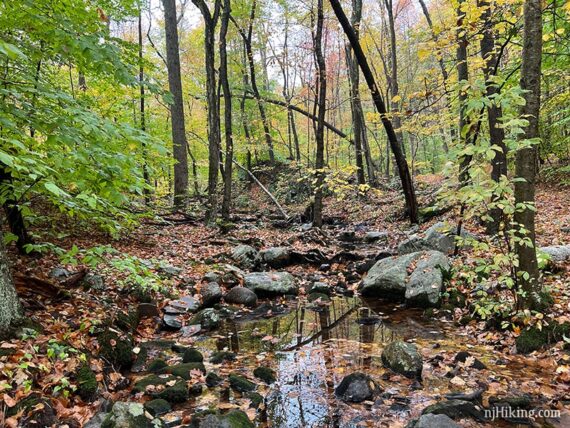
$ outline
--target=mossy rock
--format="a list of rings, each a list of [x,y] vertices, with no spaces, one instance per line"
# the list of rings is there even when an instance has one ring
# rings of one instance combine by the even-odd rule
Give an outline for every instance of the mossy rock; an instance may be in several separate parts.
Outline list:
[[[183,356],[183,363],[202,363],[203,361],[203,357],[202,353],[195,348],[188,348],[184,351]]]
[[[235,361],[236,359],[236,354],[232,352],[224,351],[220,351],[212,354],[210,358],[210,363],[215,364],[220,364],[225,361]]]
[[[222,383],[223,379],[223,378],[213,372],[209,372],[206,377],[206,385],[209,387],[214,387]]]
[[[85,401],[89,401],[93,399],[97,393],[98,385],[95,373],[90,368],[88,364],[83,364],[79,369],[76,375],[77,387],[77,394]]]
[[[256,368],[253,373],[255,377],[263,381],[268,384],[273,384],[276,380],[276,374],[274,370],[268,367],[261,366],[257,368]]]
[[[195,428],[200,427],[209,427],[232,428],[253,428],[254,424],[249,419],[246,413],[240,410],[234,410],[224,415],[221,415],[212,413],[206,414],[206,412],[196,416],[193,418],[189,427]]]
[[[206,374],[206,370],[203,363],[182,363],[171,366],[166,367],[160,370],[159,373],[164,374],[171,374],[179,377],[183,379],[187,380],[191,379],[190,371],[195,370],[200,370],[204,374]]]
[[[231,373],[229,376],[230,387],[235,390],[241,393],[245,393],[254,391],[256,389],[257,385],[249,380],[243,376],[236,373]]]
[[[321,302],[326,302],[330,301],[330,297],[326,294],[318,292],[314,292],[314,293],[309,294],[308,299],[309,302],[314,302],[320,299]]]
[[[540,331],[535,325],[529,329],[523,330],[520,335],[516,339],[516,348],[518,353],[525,354],[535,351],[547,345],[551,344],[564,339],[562,338],[570,336],[570,323],[565,323],[561,324],[557,324],[545,326]]]
[[[99,355],[118,368],[127,368],[131,366],[133,362],[133,346],[131,338],[125,335],[120,335],[112,330],[106,330],[99,334],[97,339],[99,343],[100,347]]]
[[[154,373],[158,373],[163,369],[169,365],[163,360],[161,359],[155,359],[148,364],[148,371]]]
[[[144,408],[153,416],[158,416],[170,412],[172,408],[169,402],[163,399],[159,398],[144,403]]]
[[[131,333],[135,332],[137,328],[140,321],[140,318],[136,310],[131,310],[127,313],[122,311],[118,313],[115,320],[114,325],[124,332]]]
[[[240,410],[234,410],[223,416],[224,421],[228,423],[230,428],[253,428],[254,426],[252,422],[249,419],[246,413]]]
[[[159,428],[165,426],[159,419],[151,420],[145,415],[145,411],[143,405],[139,403],[129,402],[118,402],[114,404],[112,409],[102,423],[100,428]]]
[[[250,407],[252,408],[256,408],[256,409],[263,403],[264,399],[264,397],[260,394],[256,392],[251,392],[246,395],[246,396],[251,402]]]
[[[189,396],[188,388],[184,380],[172,375],[164,376],[159,376],[154,374],[146,377],[136,382],[132,390],[133,393],[137,393],[142,392],[147,393],[153,397],[163,399],[171,403],[180,403],[188,400]],[[162,391],[160,388],[156,390],[151,389],[147,392],[148,386],[167,386]],[[174,381],[173,385],[168,386],[166,385],[172,383]]]

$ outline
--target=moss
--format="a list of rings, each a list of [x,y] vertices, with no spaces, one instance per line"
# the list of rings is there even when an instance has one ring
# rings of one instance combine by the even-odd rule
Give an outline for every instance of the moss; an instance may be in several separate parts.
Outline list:
[[[452,305],[455,307],[461,308],[465,307],[466,303],[466,299],[465,295],[455,288],[448,290],[449,297],[448,298],[448,303]]]
[[[140,319],[137,312],[132,310],[127,313],[123,312],[119,312],[115,320],[114,325],[124,332],[135,332],[138,326]]]
[[[144,403],[144,408],[153,416],[158,416],[169,412],[172,408],[169,402],[163,399],[159,398]]]
[[[248,418],[247,414],[240,410],[233,410],[225,415],[223,418],[226,423],[232,428],[253,428],[254,426],[252,422]]]
[[[256,385],[252,382],[247,379],[243,376],[236,373],[231,373],[229,376],[229,380],[231,388],[239,392],[244,393],[250,392],[256,390]]]
[[[253,373],[256,378],[260,379],[265,382],[265,383],[270,384],[274,383],[276,380],[275,371],[268,367],[259,366],[261,367],[256,368]]]
[[[459,320],[459,324],[464,326],[465,325],[469,324],[473,319],[473,317],[469,315],[463,315]]]
[[[209,387],[214,387],[220,384],[223,380],[220,376],[213,372],[209,372],[206,377],[206,385]]]
[[[428,318],[432,318],[434,315],[434,308],[426,308],[423,313],[424,317]]]
[[[87,364],[83,364],[79,369],[76,375],[77,385],[77,393],[83,400],[88,401],[94,398],[97,392],[98,385],[95,373],[93,372]]]
[[[149,390],[149,394],[155,398],[163,399],[171,403],[178,403],[186,401],[189,397],[188,388],[185,381],[174,376],[167,376],[161,377],[154,374],[146,377],[136,382],[132,390],[132,393],[147,392],[147,387]],[[173,380],[176,383],[161,390],[153,390],[156,388],[150,388],[148,387],[165,386],[172,383]]]
[[[166,400],[171,403],[181,403],[187,401],[189,397],[189,393],[188,388],[186,382],[179,380],[172,386],[167,387],[162,391],[155,395],[155,397]]]
[[[206,374],[206,370],[203,363],[183,363],[175,365],[166,367],[160,370],[159,373],[164,374],[171,374],[182,378],[188,380],[191,378],[190,371],[195,370],[200,370],[204,374]]]
[[[564,323],[562,324],[556,324],[547,326],[543,326],[542,330],[540,330],[534,326],[529,329],[523,330],[516,340],[517,353],[526,354],[535,351],[547,345],[557,342],[570,335],[570,323]]]
[[[124,335],[120,335],[115,332],[110,330],[107,330],[98,335],[98,340],[100,347],[99,355],[118,368],[127,368],[132,365],[133,355],[133,345],[130,337]]]
[[[156,359],[152,361],[151,361],[148,366],[148,371],[153,373],[157,373],[164,368],[168,366],[168,365],[164,360],[160,359]]]
[[[264,399],[262,395],[256,392],[251,392],[247,394],[247,398],[251,401],[250,407],[255,408],[257,408],[263,403]]]
[[[203,361],[203,356],[200,351],[194,348],[188,348],[184,351],[183,356],[183,363],[189,363],[193,362],[198,363],[202,363]]]
[[[224,351],[220,351],[212,354],[210,358],[210,363],[215,364],[220,364],[225,361],[234,361],[236,358],[236,354],[232,352]]]

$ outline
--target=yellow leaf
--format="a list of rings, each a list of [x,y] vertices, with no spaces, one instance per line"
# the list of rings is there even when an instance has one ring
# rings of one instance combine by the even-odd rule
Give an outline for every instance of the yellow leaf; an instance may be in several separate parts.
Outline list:
[[[400,101],[401,100],[401,96],[397,95],[393,97],[391,101],[395,103]]]

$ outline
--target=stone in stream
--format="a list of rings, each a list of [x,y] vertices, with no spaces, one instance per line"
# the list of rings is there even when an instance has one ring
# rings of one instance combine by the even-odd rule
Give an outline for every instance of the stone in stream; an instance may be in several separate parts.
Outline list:
[[[182,319],[175,315],[164,314],[162,319],[163,323],[162,322],[162,327],[164,330],[175,331],[180,330],[182,327]]]
[[[111,411],[107,415],[101,425],[101,428],[158,428],[164,426],[160,419],[152,419],[146,416],[143,404],[131,402],[116,402],[113,406]]]
[[[207,386],[211,388],[216,386],[223,382],[223,378],[220,377],[220,376],[213,372],[209,372],[206,377],[205,381]]]
[[[182,363],[169,366],[163,368],[158,372],[161,374],[170,374],[181,378],[185,380],[190,380],[192,377],[192,372],[199,371],[206,375],[206,370],[203,363],[199,362],[191,362],[189,363]]]
[[[235,390],[241,393],[245,393],[253,391],[256,389],[257,385],[249,380],[243,376],[236,373],[231,373],[229,376],[230,387]]]
[[[421,375],[423,364],[422,356],[418,352],[417,347],[413,344],[400,341],[394,341],[387,345],[382,352],[381,358],[384,366],[399,374],[401,374],[409,378],[421,379]]]
[[[372,378],[364,373],[357,372],[345,376],[339,385],[335,388],[335,395],[345,401],[357,403],[368,400],[373,400],[375,396],[380,392],[379,388]]]
[[[293,294],[297,294],[298,289],[293,276],[287,272],[256,272],[245,275],[244,285],[255,293],[259,297]]]
[[[169,375],[168,376],[152,374],[135,382],[132,391],[134,393],[145,393],[154,398],[159,398],[167,401],[170,403],[181,403],[186,401],[189,397],[188,387],[185,380],[177,376]]]
[[[234,410],[224,415],[216,415],[212,414],[208,415],[201,420],[197,426],[200,428],[253,428],[254,424],[249,419],[246,413],[240,410]]]
[[[176,314],[192,312],[196,312],[200,307],[200,302],[192,296],[184,296],[177,300],[170,301],[169,305],[163,310],[167,313]],[[173,311],[174,312],[169,312],[169,309]]]
[[[265,263],[269,266],[274,268],[278,268],[286,266],[291,263],[291,252],[289,248],[285,247],[274,247],[263,250],[259,253],[262,260]]]
[[[220,315],[215,309],[211,308],[207,308],[199,312],[190,320],[189,325],[200,325],[202,329],[207,330],[211,330],[215,329],[219,326],[220,322]]]
[[[422,251],[414,253],[382,259],[373,266],[361,283],[359,288],[363,296],[379,297],[391,300],[404,300],[411,305],[425,307],[438,306],[441,300],[441,291],[443,284],[443,270],[449,269],[448,258],[442,253],[438,251]]]
[[[452,419],[472,418],[480,421],[484,421],[484,417],[483,412],[476,407],[472,402],[452,399],[453,400],[441,401],[427,407],[422,411],[422,415],[428,414],[445,415]]]
[[[163,369],[169,365],[163,360],[159,358],[152,361],[148,364],[147,370],[152,373],[158,373]]]
[[[267,384],[271,384],[275,382],[276,380],[276,374],[274,370],[268,367],[261,366],[256,368],[253,372],[254,376],[259,379],[263,381]]]
[[[256,307],[258,298],[256,294],[248,288],[239,286],[233,288],[224,296],[224,300],[228,303],[233,304],[242,304],[249,307]]]
[[[454,362],[458,363],[456,362],[466,363],[467,359],[471,357],[470,353],[466,351],[461,351],[456,354],[456,355],[454,359]],[[484,363],[482,363],[479,359],[475,358],[474,357],[472,364],[469,366],[471,367],[478,370],[482,370],[487,369],[487,368]]]
[[[202,306],[205,307],[211,306],[217,303],[221,300],[222,296],[222,290],[218,283],[214,282],[210,282],[203,286],[201,290]]]
[[[224,362],[225,361],[235,361],[237,357],[235,353],[227,351],[219,351],[212,354],[209,361],[213,364],[220,364]]]
[[[153,416],[159,416],[166,413],[170,412],[172,408],[170,404],[166,400],[162,399],[155,399],[144,403],[144,408]]]
[[[443,414],[425,414],[418,419],[413,421],[406,426],[406,428],[461,428],[460,426],[447,416]]]
[[[564,262],[570,259],[570,245],[553,245],[555,246],[540,247],[539,250],[549,255],[552,262],[559,263]]]
[[[259,253],[256,249],[248,245],[239,245],[232,250],[231,256],[241,268],[247,269],[251,270],[256,268],[260,264],[261,260]]]

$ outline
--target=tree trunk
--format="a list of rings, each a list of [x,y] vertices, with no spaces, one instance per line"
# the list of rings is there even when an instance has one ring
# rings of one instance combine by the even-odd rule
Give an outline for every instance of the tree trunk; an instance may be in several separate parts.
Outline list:
[[[140,102],[140,127],[143,132],[146,132],[145,103],[144,71],[143,56],[143,44],[142,21],[142,10],[139,8],[138,21],[138,42],[139,76],[139,84],[140,94],[139,98]],[[150,204],[150,192],[151,184],[149,170],[147,162],[147,155],[146,144],[144,141],[142,144],[143,170],[143,176],[146,186],[143,190],[144,199],[147,206]]]
[[[10,271],[9,262],[4,244],[3,243],[3,236],[0,232],[0,338],[3,338],[9,331],[10,327],[22,319],[23,313],[14,285]]]
[[[188,190],[188,176],[187,143],[185,132],[185,122],[182,89],[180,66],[178,35],[176,13],[176,0],[162,0],[164,6],[166,46],[169,89],[173,97],[173,103],[171,107],[172,136],[173,144],[173,156],[175,161],[174,170],[174,203],[176,207],[181,208],[185,207]]]
[[[222,218],[228,220],[230,216],[232,185],[233,144],[232,119],[232,96],[228,79],[228,70],[226,40],[231,8],[230,0],[224,0],[223,11],[221,21],[220,37],[219,41],[220,59],[219,77],[222,89],[224,102],[224,120],[225,142],[226,149],[225,156],[225,169],[224,190],[222,208]]]
[[[5,193],[6,199],[3,204],[3,207],[10,230],[17,238],[16,245],[20,254],[27,254],[25,246],[35,243],[28,233],[23,216],[19,207],[18,202],[13,195],[13,183],[12,176],[9,170],[6,166],[0,164],[0,185],[8,189]]]
[[[468,83],[469,79],[467,57],[467,44],[468,44],[466,27],[464,25],[465,13],[461,7],[465,0],[460,0],[457,9],[457,66],[456,64],[459,87],[459,122],[458,126],[463,148],[470,142],[470,124],[466,114],[467,92],[461,87]],[[469,167],[472,156],[463,156],[460,161],[459,183],[463,186],[469,181]]]
[[[411,223],[418,223],[418,207],[414,188],[408,166],[395,132],[392,123],[387,116],[386,106],[377,85],[365,55],[355,34],[340,4],[339,0],[330,0],[334,12],[350,42],[356,58],[370,91],[376,108],[381,117],[382,122],[387,134],[391,149],[394,155],[406,202],[407,213]]]
[[[323,205],[323,190],[325,173],[324,168],[324,127],[326,108],[326,92],[327,88],[326,75],[326,65],[322,49],[323,29],[324,14],[323,9],[323,0],[317,0],[317,15],[316,30],[314,40],[314,48],[318,75],[317,114],[317,119],[315,136],[316,144],[316,157],[315,161],[316,179],[316,186],[314,198],[313,227],[322,227],[323,221],[322,215]]]
[[[518,227],[523,227],[527,233],[520,233],[515,246],[518,257],[519,265],[517,273],[520,288],[524,295],[520,302],[524,308],[534,309],[538,308],[541,302],[540,294],[541,288],[535,248],[535,217],[534,208],[537,161],[537,152],[536,145],[517,150],[515,176],[521,180],[515,181],[514,189],[515,203],[520,204],[531,205],[532,209],[526,208],[515,211],[514,220]],[[542,31],[541,0],[525,0],[524,7],[524,30],[520,87],[525,91],[524,96],[526,103],[521,112],[521,116],[527,118],[528,123],[523,136],[525,140],[539,138],[540,86],[542,47]],[[520,242],[521,238],[530,239],[531,245]]]

